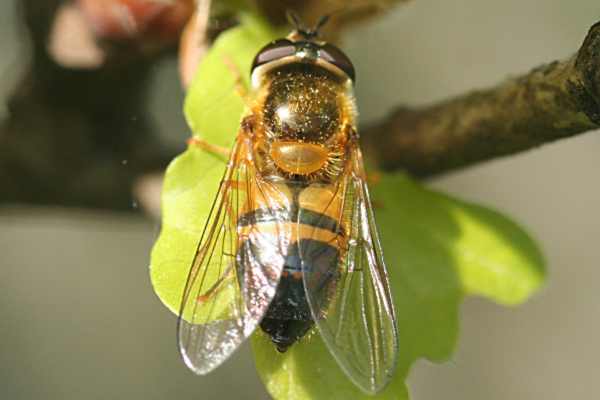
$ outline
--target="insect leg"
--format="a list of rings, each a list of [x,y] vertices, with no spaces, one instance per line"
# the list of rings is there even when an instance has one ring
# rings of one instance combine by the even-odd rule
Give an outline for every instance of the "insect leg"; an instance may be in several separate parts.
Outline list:
[[[229,274],[232,269],[234,264],[232,262],[227,268],[223,274],[222,272],[222,277],[217,281],[203,293],[198,295],[196,301],[199,303],[204,303],[211,299],[214,295],[218,293],[218,289],[235,277]]]
[[[246,106],[250,108],[251,102],[248,93],[248,89],[242,78],[242,74],[239,68],[230,56],[224,55],[222,58],[225,65],[229,70],[234,78],[234,84],[236,92],[241,98]]]
[[[193,145],[198,147],[209,152],[219,154],[224,156],[229,157],[231,153],[230,149],[225,147],[212,144],[208,142],[203,139],[197,137],[193,137],[187,140],[188,145]]]

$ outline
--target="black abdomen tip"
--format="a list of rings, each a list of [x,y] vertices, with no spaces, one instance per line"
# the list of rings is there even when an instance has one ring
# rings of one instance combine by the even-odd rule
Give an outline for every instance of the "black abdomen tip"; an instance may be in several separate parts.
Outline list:
[[[260,325],[262,330],[269,335],[278,352],[283,353],[312,327],[313,323],[312,319],[302,320],[280,319],[266,317],[263,320]]]
[[[275,343],[277,351],[280,353],[285,353],[291,345],[291,343],[281,344],[283,343]]]

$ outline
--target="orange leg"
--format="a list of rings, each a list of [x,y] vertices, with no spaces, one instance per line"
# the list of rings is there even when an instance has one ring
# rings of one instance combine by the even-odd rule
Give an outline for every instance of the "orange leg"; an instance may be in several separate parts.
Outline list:
[[[234,78],[234,84],[236,93],[240,96],[246,106],[250,108],[250,103],[248,93],[248,89],[243,81],[241,72],[239,68],[234,61],[230,56],[224,55],[222,58],[225,65],[230,71]]]
[[[217,294],[222,286],[233,279],[234,279],[234,276],[229,276],[230,272],[231,272],[233,263],[231,263],[219,280],[216,282],[202,294],[198,295],[196,299],[199,304],[205,303],[209,300],[216,294]]]
[[[225,156],[225,157],[229,158],[231,151],[227,148],[209,143],[203,139],[197,137],[193,137],[187,140],[188,145],[193,145],[198,147],[209,152]]]

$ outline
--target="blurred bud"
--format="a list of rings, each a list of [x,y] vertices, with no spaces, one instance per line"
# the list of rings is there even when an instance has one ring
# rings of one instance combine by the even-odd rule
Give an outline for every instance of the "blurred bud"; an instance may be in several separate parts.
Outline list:
[[[139,203],[144,211],[156,219],[160,219],[161,211],[161,195],[163,184],[164,176],[162,172],[158,172],[156,173],[148,174],[144,175],[137,179],[132,188],[134,197]]]
[[[162,40],[175,40],[193,11],[194,5],[194,0],[77,0],[78,3],[96,35],[100,38],[116,40],[138,39],[150,37]]]
[[[181,37],[179,52],[179,69],[181,82],[183,87],[187,88],[191,82],[201,58],[202,59],[208,48],[207,28],[206,23],[207,19],[203,16],[199,16],[195,13],[186,26]]]
[[[71,3],[64,3],[59,8],[54,19],[48,42],[48,52],[57,64],[67,68],[75,68],[88,69],[97,68],[103,65],[106,57],[104,52],[97,44],[94,33],[90,28],[87,20],[78,6]]]
[[[185,89],[190,85],[200,62],[218,35],[224,31],[238,24],[238,21],[235,15],[228,13],[223,13],[215,15],[211,15],[211,0],[197,0],[197,8],[185,27],[180,39],[179,56],[179,69],[182,85]]]

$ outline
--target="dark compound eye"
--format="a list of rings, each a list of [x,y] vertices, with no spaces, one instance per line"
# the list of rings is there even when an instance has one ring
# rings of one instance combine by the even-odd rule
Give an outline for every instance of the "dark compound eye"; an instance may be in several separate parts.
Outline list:
[[[326,43],[321,47],[320,54],[321,58],[336,66],[346,73],[351,80],[355,82],[355,70],[353,65],[349,58],[338,48],[336,46]]]
[[[259,66],[272,61],[288,56],[295,54],[295,46],[290,40],[286,39],[279,39],[270,43],[261,49],[257,54],[253,62],[252,66],[252,70]]]

